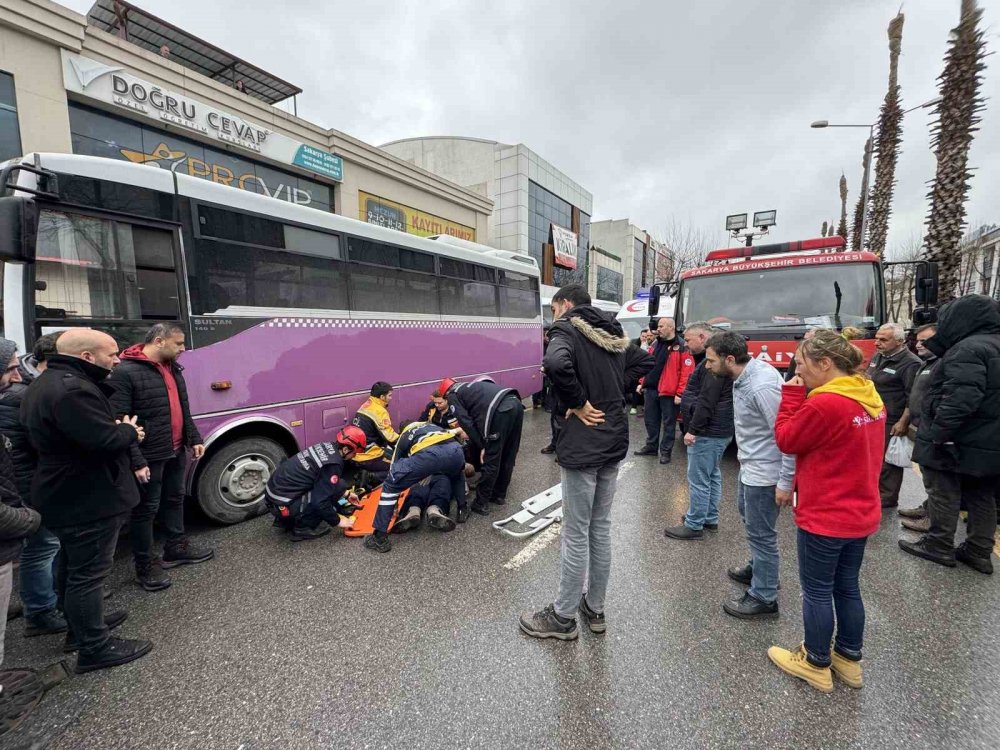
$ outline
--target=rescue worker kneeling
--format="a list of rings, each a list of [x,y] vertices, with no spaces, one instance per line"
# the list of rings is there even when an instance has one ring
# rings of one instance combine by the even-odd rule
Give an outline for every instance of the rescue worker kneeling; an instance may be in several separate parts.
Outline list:
[[[393,390],[389,383],[378,381],[371,387],[370,397],[358,410],[351,424],[363,430],[367,441],[365,450],[359,452],[354,461],[360,468],[369,472],[378,484],[384,480],[389,468],[394,444],[400,438],[393,428],[390,415],[387,408],[392,398]]]
[[[423,480],[431,477],[431,486],[438,475],[447,478],[450,491],[446,497],[432,492],[426,502],[428,524],[443,531],[451,531],[456,524],[448,516],[452,499],[456,502],[458,522],[462,523],[469,517],[466,503],[465,466],[464,452],[456,432],[443,429],[434,424],[415,422],[404,427],[398,440],[388,475],[382,486],[381,495],[374,522],[374,533],[365,537],[364,546],[379,552],[389,552],[391,548],[388,532],[400,494],[407,489],[417,489],[417,508],[423,491],[414,487]],[[408,515],[401,520],[406,519],[413,510],[404,508]],[[443,508],[436,502],[447,503]],[[415,525],[411,519],[407,527]]]
[[[276,519],[276,525],[281,526],[288,532],[292,541],[316,539],[330,532],[332,527],[349,528],[354,524],[351,517],[357,509],[357,496],[348,494],[349,487],[345,479],[345,461],[349,461],[366,448],[366,437],[361,429],[348,425],[337,434],[335,443],[326,442],[313,445],[282,462],[270,478],[265,488],[265,503]]]

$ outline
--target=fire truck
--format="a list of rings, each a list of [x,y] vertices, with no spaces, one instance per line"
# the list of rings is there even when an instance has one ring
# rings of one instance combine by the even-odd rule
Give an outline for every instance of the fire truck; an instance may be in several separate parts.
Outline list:
[[[838,330],[851,326],[864,332],[855,342],[869,359],[875,352],[874,335],[887,320],[884,269],[887,265],[874,253],[846,251],[844,238],[835,236],[766,245],[718,249],[706,254],[706,265],[683,272],[678,282],[666,286],[666,292],[675,297],[674,315],[679,329],[698,320],[745,335],[752,356],[769,362],[779,369],[787,369],[802,338],[809,328],[830,328]],[[937,289],[937,271],[934,263],[919,262],[916,274],[916,301],[923,306],[915,316],[917,324],[934,321]],[[654,286],[657,303],[649,307],[656,311],[661,291]]]

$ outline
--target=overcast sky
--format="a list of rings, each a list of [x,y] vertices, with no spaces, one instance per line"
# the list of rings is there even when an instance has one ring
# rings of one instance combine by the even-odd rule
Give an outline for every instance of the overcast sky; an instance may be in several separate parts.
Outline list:
[[[838,180],[843,169],[849,181],[849,215],[859,192],[865,130],[809,129],[811,120],[865,124],[875,121],[887,86],[887,25],[900,6],[899,0],[698,0],[616,0],[396,1],[372,3],[310,0],[136,0],[141,7],[305,89],[298,102],[300,116],[375,144],[412,136],[461,135],[525,144],[594,194],[594,220],[626,217],[656,235],[673,219],[707,229],[725,245],[724,219],[727,214],[777,209],[776,241],[817,236],[823,220],[839,220]],[[960,0],[910,0],[902,7],[906,15],[900,72],[904,108],[935,98],[949,31],[957,23]],[[888,246],[920,235],[927,210],[926,182],[933,178],[935,163],[930,147],[931,110],[918,110],[906,116]],[[989,99],[969,160],[976,169],[968,205],[969,218],[978,223],[1000,223],[1000,56],[989,57],[982,93]],[[1000,0],[981,0],[989,50],[1000,51]],[[91,0],[61,0],[84,14]]]

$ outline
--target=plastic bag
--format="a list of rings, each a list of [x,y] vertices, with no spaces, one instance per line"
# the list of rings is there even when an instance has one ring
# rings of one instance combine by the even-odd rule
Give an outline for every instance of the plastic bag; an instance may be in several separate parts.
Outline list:
[[[891,465],[903,468],[907,468],[911,467],[911,461],[913,444],[908,437],[894,436],[890,438],[885,457],[885,461]]]

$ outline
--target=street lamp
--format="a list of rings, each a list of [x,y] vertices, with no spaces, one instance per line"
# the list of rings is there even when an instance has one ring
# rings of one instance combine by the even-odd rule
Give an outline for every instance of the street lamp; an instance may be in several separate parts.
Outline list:
[[[867,208],[869,192],[868,188],[874,145],[874,129],[877,123],[869,124],[832,124],[826,120],[818,120],[811,123],[810,127],[815,129],[832,128],[869,128],[869,137],[866,143],[866,152],[868,156],[863,177],[862,192],[862,216],[861,239],[859,246],[863,249],[865,238],[867,234],[868,218]],[[940,96],[901,112],[902,116],[918,109],[933,107],[943,100]]]

